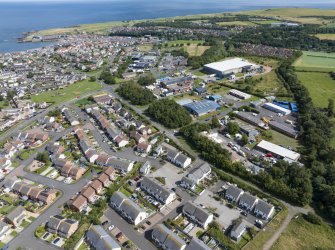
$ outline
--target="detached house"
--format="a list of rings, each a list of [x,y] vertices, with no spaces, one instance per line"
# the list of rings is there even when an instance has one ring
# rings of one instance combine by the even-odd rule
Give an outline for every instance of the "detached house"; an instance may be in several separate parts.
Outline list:
[[[24,219],[25,219],[27,215],[26,211],[23,206],[18,206],[8,214],[5,217],[5,221],[10,224],[14,226],[15,228],[19,226]]]
[[[53,234],[57,234],[61,237],[69,239],[78,228],[79,224],[79,222],[75,220],[67,219],[60,215],[56,215],[51,217],[47,223],[46,226],[47,231]]]

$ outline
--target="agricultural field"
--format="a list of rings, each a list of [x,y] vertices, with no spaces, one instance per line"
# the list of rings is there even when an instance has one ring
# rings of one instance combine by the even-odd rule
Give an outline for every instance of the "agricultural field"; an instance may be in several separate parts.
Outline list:
[[[328,99],[331,98],[335,100],[335,80],[334,80],[330,77],[329,73],[315,72],[296,72],[297,75],[299,79],[304,86],[308,88],[310,94],[313,101],[316,106],[321,107],[327,107],[328,103]]]
[[[335,34],[318,34],[315,36],[321,40],[335,40]],[[334,26],[335,28],[335,25]]]
[[[246,21],[233,21],[231,22],[221,22],[217,23],[218,25],[223,26],[232,26],[236,25],[237,26],[256,26],[258,25],[252,22]]]
[[[283,20],[289,20],[287,21],[297,22],[305,24],[326,24],[332,21],[328,19],[323,19],[322,16],[335,16],[335,10],[311,9],[313,8],[276,8],[274,9],[269,9],[250,11],[241,12],[239,13],[254,16],[259,16],[274,17],[278,18],[279,17]]]
[[[61,89],[50,91],[45,92],[31,97],[32,101],[39,103],[44,102],[52,103],[56,104],[68,101],[78,97],[78,98],[96,91],[102,90],[103,86],[96,82],[90,82],[89,80],[85,80],[80,82],[71,85],[62,89]]]
[[[168,46],[169,47],[178,47],[182,48],[189,53],[190,56],[201,56],[206,50],[210,48],[210,46],[205,46],[201,45],[205,42],[202,40],[173,40],[175,41],[170,41],[166,43]]]
[[[321,225],[317,225],[307,222],[301,215],[298,218],[291,221],[289,225],[271,249],[272,250],[279,250],[283,249],[288,250],[301,250],[324,249],[333,249],[334,245],[335,229],[330,226],[325,224]]]
[[[314,52],[306,51],[305,51],[301,57],[295,61],[293,65],[296,69],[296,70],[303,71],[314,71],[329,72],[335,70],[335,53]]]

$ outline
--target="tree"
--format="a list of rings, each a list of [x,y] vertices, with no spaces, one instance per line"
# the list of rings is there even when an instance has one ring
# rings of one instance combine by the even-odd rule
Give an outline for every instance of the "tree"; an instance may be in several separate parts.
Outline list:
[[[221,125],[218,118],[215,116],[213,116],[211,122],[211,127],[213,128],[217,128],[221,127]]]
[[[147,89],[142,87],[136,83],[134,82],[128,82],[120,85],[120,86],[117,90],[118,93],[124,98],[128,100],[134,105],[146,105],[151,103],[156,99],[155,97],[150,90]]]
[[[18,108],[18,105],[15,99],[15,97],[17,94],[16,90],[8,90],[7,93],[7,99],[8,101],[12,101],[16,108]]]
[[[143,86],[151,85],[152,84],[156,82],[156,79],[152,73],[144,75],[139,78],[138,83]]]
[[[96,81],[96,77],[95,76],[91,76],[89,79],[90,82],[95,82]]]
[[[238,124],[235,122],[228,122],[228,123],[226,128],[229,134],[234,135],[238,133],[240,129]]]
[[[243,134],[241,140],[241,142],[243,146],[247,144],[248,144],[249,140],[248,136],[245,134]]]
[[[328,117],[333,117],[334,115],[334,100],[332,99],[328,99],[328,104],[327,113]]]
[[[41,152],[37,154],[36,159],[37,160],[44,163],[48,163],[49,161],[49,156],[47,152],[45,151],[46,152]]]
[[[103,82],[109,85],[116,84],[116,82],[115,77],[111,74],[109,70],[104,70],[100,75],[99,79],[105,81]]]

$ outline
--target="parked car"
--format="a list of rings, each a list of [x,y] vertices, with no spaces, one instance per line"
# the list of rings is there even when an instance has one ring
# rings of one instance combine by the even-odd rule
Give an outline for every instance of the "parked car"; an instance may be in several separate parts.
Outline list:
[[[50,233],[48,231],[47,234],[46,232],[42,238],[45,239],[49,237]]]
[[[56,244],[55,245],[60,241],[60,238],[58,237],[54,240],[53,240],[52,244]]]
[[[112,231],[113,230],[115,226],[114,225],[110,225],[108,228],[109,231]]]
[[[102,225],[103,226],[104,226],[110,222],[107,220],[103,222]]]
[[[146,224],[151,225],[151,222],[150,221],[146,221]]]

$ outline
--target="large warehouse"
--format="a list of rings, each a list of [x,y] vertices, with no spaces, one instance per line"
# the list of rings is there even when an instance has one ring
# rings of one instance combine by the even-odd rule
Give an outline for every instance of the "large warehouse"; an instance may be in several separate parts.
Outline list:
[[[269,110],[274,112],[284,114],[282,115],[287,115],[291,114],[291,110],[287,109],[284,108],[272,103],[265,103],[262,107]]]
[[[225,77],[234,74],[244,72],[248,72],[251,70],[255,69],[259,66],[258,65],[251,63],[246,60],[239,58],[235,58],[227,60],[218,62],[216,62],[204,65],[204,71],[210,74],[215,74],[220,77]]]
[[[204,114],[210,113],[216,111],[220,109],[220,104],[219,106],[216,102],[207,100],[202,100],[204,101],[200,101],[188,103],[184,105],[184,106],[188,111],[194,115],[199,116],[206,115]]]
[[[267,141],[263,140],[257,145],[257,147],[258,149],[266,153],[270,153],[274,155],[276,157],[278,157],[282,159],[287,159],[291,161],[298,161],[300,157],[300,154],[291,150],[285,148]]]

